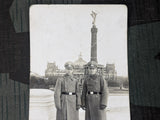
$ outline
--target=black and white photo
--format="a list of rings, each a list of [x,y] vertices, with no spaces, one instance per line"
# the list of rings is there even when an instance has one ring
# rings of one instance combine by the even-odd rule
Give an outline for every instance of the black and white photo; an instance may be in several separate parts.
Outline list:
[[[128,65],[127,60],[127,7],[124,5],[111,5],[106,5],[32,5],[30,8],[30,58],[31,62],[30,79],[30,98],[29,119],[32,120],[130,120],[129,95]]]

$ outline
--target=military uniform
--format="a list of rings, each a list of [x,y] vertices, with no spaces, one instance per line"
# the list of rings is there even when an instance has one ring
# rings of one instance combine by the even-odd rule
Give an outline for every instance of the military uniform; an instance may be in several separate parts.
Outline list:
[[[66,73],[63,77],[57,80],[56,84],[54,97],[55,101],[55,105],[57,109],[57,111],[56,120],[79,120],[79,114],[78,109],[81,104],[80,94],[79,90],[80,92],[78,85],[79,87],[78,80],[73,77],[72,75],[67,74]]]
[[[107,106],[108,94],[108,87],[106,83],[106,82],[101,75],[88,75],[85,79],[84,81],[82,95],[82,108],[86,110],[85,113],[85,120],[106,120],[106,114],[105,107]]]

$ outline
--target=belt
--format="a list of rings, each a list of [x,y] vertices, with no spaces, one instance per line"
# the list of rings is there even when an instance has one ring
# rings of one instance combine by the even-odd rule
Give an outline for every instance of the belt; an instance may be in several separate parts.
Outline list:
[[[88,91],[88,94],[101,94],[103,93],[99,92]]]
[[[76,93],[70,92],[62,92],[62,94],[67,95],[76,95]]]

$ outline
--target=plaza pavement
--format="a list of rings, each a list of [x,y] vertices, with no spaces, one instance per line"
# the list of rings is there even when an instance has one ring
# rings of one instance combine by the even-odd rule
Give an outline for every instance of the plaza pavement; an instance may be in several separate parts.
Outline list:
[[[106,110],[107,116],[107,120],[130,120],[129,101],[129,95],[128,93],[118,94],[113,94],[113,93],[109,95],[108,104],[108,106]],[[40,118],[44,118],[42,119],[44,120],[44,119],[46,115],[46,112],[45,114],[44,110],[40,110],[36,109],[36,110],[31,107],[30,108],[30,115],[29,120],[40,120]],[[54,105],[54,104],[53,102],[52,108],[48,108],[52,110],[50,111],[52,115],[50,116],[52,117],[47,117],[45,120],[56,120],[56,109]],[[79,117],[80,119],[78,120],[85,120],[85,111],[81,109],[79,111]],[[40,100],[38,100],[39,98],[37,97],[38,102]],[[43,111],[43,113],[41,114],[41,111]],[[53,100],[53,95],[52,98]],[[30,99],[32,99],[31,97]],[[38,115],[39,113],[40,115]],[[35,98],[34,99],[35,101]],[[43,117],[40,117],[41,116]]]

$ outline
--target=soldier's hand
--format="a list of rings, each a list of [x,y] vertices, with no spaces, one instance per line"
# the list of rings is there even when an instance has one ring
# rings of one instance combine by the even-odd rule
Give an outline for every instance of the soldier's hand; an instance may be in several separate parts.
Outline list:
[[[103,110],[106,108],[106,105],[100,105],[100,109]]]
[[[82,109],[85,110],[86,110],[86,107],[85,106],[81,106]]]
[[[76,108],[78,111],[80,109],[80,105],[77,105]]]
[[[58,108],[56,109],[61,110],[61,105],[60,105],[56,107]]]

